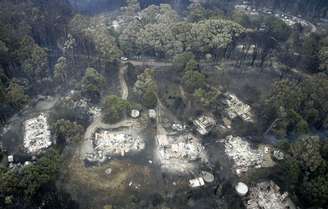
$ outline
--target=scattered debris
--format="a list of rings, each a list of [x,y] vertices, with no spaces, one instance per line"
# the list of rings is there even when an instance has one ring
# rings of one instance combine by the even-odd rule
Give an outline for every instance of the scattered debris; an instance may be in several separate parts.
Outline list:
[[[226,106],[227,104],[226,112],[228,116],[231,120],[236,118],[238,116],[242,118],[244,120],[248,122],[253,122],[253,115],[251,111],[251,107],[247,104],[246,104],[241,101],[233,94],[231,94],[227,93],[226,95],[227,99],[225,100]]]
[[[24,164],[24,166],[29,166],[27,165],[33,164],[29,161],[26,161]]]
[[[284,153],[282,151],[278,150],[274,150],[272,156],[275,158],[273,159],[279,160],[283,160],[284,158]]]
[[[200,177],[193,179],[189,180],[189,183],[192,188],[200,187],[205,185],[204,179],[201,177]]]
[[[110,160],[111,158],[111,157],[104,155],[102,151],[97,151],[99,152],[87,153],[85,154],[85,158],[83,159],[87,162],[86,163],[92,164],[97,163],[103,163],[107,160]]]
[[[140,111],[135,109],[134,108],[131,112],[131,114],[130,114],[132,118],[138,118],[140,115]]]
[[[247,46],[243,44],[240,44],[236,46],[236,49],[241,53],[251,54],[249,55],[253,54],[254,54],[254,53],[256,50],[256,45],[252,44],[252,45]]]
[[[249,191],[248,199],[246,207],[248,209],[279,209],[294,208],[293,204],[288,197],[288,193],[284,192],[286,193],[281,194],[279,186],[277,185],[272,181],[265,181],[267,182],[262,182],[257,184],[256,187],[251,187]]]
[[[100,117],[101,113],[101,109],[99,107],[91,106],[88,111],[90,115],[91,115],[95,118]]]
[[[202,116],[193,121],[193,123],[196,127],[196,130],[202,135],[207,135],[216,124],[216,123],[215,119],[209,116],[202,115]]]
[[[253,149],[248,142],[239,137],[235,137],[230,135],[226,137],[223,141],[225,146],[225,151],[228,156],[233,159],[235,164],[234,167],[235,168],[238,175],[242,173],[247,171],[249,167],[261,167],[263,166],[264,156],[264,150],[260,149]]]
[[[33,153],[38,153],[52,145],[50,132],[49,127],[47,120],[46,114],[42,113],[37,117],[25,121],[24,126],[25,130],[24,141],[24,146],[27,150],[28,152]]]
[[[236,192],[241,196],[245,196],[248,192],[248,187],[245,183],[241,182],[238,182],[238,183],[235,187]]]
[[[172,125],[172,129],[176,131],[180,131],[180,132],[185,130],[186,129],[186,125],[185,125],[178,123],[173,123]]]
[[[29,165],[32,164],[31,159],[31,158],[25,155],[8,155],[7,159],[8,161],[8,168],[13,169],[19,169]]]

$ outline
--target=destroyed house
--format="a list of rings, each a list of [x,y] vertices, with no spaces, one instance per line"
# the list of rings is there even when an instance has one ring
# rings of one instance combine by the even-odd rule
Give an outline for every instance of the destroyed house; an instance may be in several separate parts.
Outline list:
[[[204,115],[200,117],[193,121],[193,123],[195,126],[198,133],[202,135],[207,135],[216,124],[216,122],[214,118],[207,116]]]

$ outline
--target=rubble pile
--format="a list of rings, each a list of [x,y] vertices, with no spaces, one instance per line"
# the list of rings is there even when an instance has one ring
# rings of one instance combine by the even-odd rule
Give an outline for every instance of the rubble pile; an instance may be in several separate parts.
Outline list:
[[[200,133],[199,134],[203,135],[207,135],[210,131],[216,124],[216,123],[215,119],[209,116],[202,115],[202,116],[193,121],[193,124],[196,126],[196,130]]]
[[[273,155],[274,159],[279,160],[283,160],[285,157],[283,152],[279,150],[274,150],[272,154],[272,157]]]
[[[248,199],[246,207],[248,209],[280,209],[293,208],[291,204],[292,204],[288,197],[288,193],[284,192],[286,193],[281,194],[279,186],[277,186],[273,181],[267,182],[262,182],[257,184],[256,187],[251,187],[249,191]]]
[[[207,162],[207,156],[204,147],[197,141],[199,140],[191,135],[168,136],[166,135],[158,135],[157,138],[157,156],[163,169],[173,172],[180,172],[184,173],[194,169],[194,162],[199,161],[203,162]]]
[[[230,135],[226,137],[223,141],[223,142],[225,146],[225,152],[230,158],[234,160],[234,168],[235,168],[238,175],[242,173],[247,171],[249,167],[262,167],[264,160],[264,154],[265,156],[264,150],[260,149],[252,149],[249,143],[241,138],[239,137],[235,137]]]
[[[95,133],[94,142],[94,150],[101,156],[106,157],[104,156],[119,155],[124,156],[126,152],[127,153],[132,152],[137,152],[142,150],[146,147],[144,142],[139,136],[135,137],[129,134],[119,133],[113,133],[109,131],[105,130],[101,130],[103,131],[97,132]]]
[[[229,118],[232,119],[236,118],[237,116],[241,117],[244,121],[251,122],[253,122],[253,115],[251,111],[251,107],[247,104],[244,103],[238,99],[235,95],[231,94],[226,94],[227,98],[225,102],[227,106],[226,111]]]
[[[24,136],[24,148],[30,153],[38,153],[44,149],[49,147],[52,143],[51,140],[51,136],[48,123],[47,120],[46,114],[42,113],[37,117],[25,121],[24,126],[25,133]]]

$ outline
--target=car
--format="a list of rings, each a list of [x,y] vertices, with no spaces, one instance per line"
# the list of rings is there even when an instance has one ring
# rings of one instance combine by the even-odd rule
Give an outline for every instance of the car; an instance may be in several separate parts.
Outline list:
[[[121,57],[121,59],[120,57],[121,61],[128,61],[128,58],[126,57]]]

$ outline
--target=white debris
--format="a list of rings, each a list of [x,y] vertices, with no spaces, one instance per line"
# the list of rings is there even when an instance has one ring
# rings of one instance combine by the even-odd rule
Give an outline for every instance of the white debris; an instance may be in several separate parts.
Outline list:
[[[157,113],[156,115],[156,110],[152,109],[149,109],[148,114],[149,114],[149,118],[156,119]]]
[[[193,136],[189,134],[185,134],[187,135],[171,136],[165,135],[161,135],[157,136],[157,147],[156,151],[157,157],[160,162],[162,169],[171,172],[176,172],[185,173],[190,171],[194,169],[196,162],[207,162],[207,155],[205,149],[202,145],[198,140],[198,139]]]
[[[112,158],[103,154],[105,153],[101,152],[103,151],[99,151],[97,152],[87,153],[85,154],[85,158],[84,158],[87,162],[92,163],[103,163],[107,160],[109,160]]]
[[[216,125],[216,123],[215,119],[209,116],[202,115],[202,116],[193,121],[193,123],[196,127],[198,132],[202,135],[204,135],[208,134],[211,129]]]
[[[119,22],[116,20],[115,19],[112,23],[112,28],[113,26],[114,30],[118,30],[120,26]]]
[[[242,118],[244,120],[248,122],[253,122],[253,115],[251,111],[251,107],[247,104],[246,104],[241,101],[233,94],[226,94],[227,98],[225,102],[227,105],[226,111],[229,118],[232,119],[236,118],[238,116]]]
[[[189,183],[192,188],[200,187],[205,185],[204,179],[201,177],[200,177],[193,179],[189,180]]]
[[[140,111],[135,109],[134,108],[131,112],[131,114],[130,114],[132,118],[138,118],[140,115]]]
[[[279,150],[274,150],[273,153],[273,157],[277,160],[283,160],[284,158],[284,153]]]
[[[172,129],[176,131],[184,131],[186,129],[186,125],[185,125],[178,123],[173,123],[172,125]]]
[[[248,192],[248,186],[245,184],[241,182],[239,182],[235,187],[236,192],[241,196],[245,196]]]
[[[14,156],[13,155],[9,155],[8,158],[8,163],[13,163],[14,161]]]
[[[51,136],[47,119],[46,115],[42,113],[37,117],[25,121],[24,126],[25,130],[24,141],[24,147],[28,152],[33,153],[38,153],[44,149],[49,147],[52,143],[51,140]]]
[[[268,182],[262,182],[257,184],[256,187],[251,187],[249,191],[249,194],[247,203],[246,208],[249,209],[280,209],[293,208],[293,207],[292,203],[288,197],[288,193],[284,193],[282,194],[281,195],[279,186],[278,186],[272,181]]]
[[[106,156],[111,155],[119,155],[124,156],[126,152],[127,153],[132,152],[138,152],[144,149],[145,148],[145,144],[144,142],[139,136],[135,137],[129,134],[119,133],[114,133],[106,130],[102,130],[100,131],[95,133],[94,142],[94,148],[96,152],[100,152],[104,155]]]
[[[260,149],[252,149],[249,143],[241,138],[239,137],[229,136],[225,137],[227,138],[224,141],[225,148],[225,152],[229,157],[233,159],[234,163],[234,167],[236,170],[236,174],[240,174],[247,171],[249,167],[262,167],[262,166],[264,159],[264,150]]]

